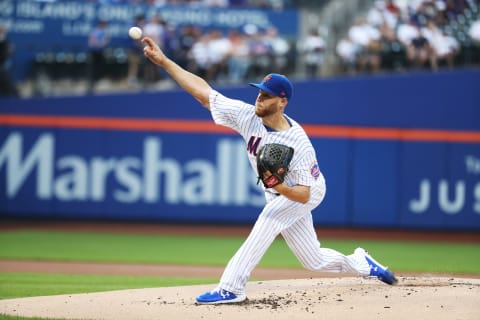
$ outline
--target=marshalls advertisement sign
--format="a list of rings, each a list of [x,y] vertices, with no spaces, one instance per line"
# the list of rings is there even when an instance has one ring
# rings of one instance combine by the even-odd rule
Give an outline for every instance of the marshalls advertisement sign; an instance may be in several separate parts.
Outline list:
[[[208,111],[185,93],[178,91],[111,96],[19,100],[5,99],[0,101],[0,211],[1,217],[153,220],[166,221],[252,223],[262,208],[265,198],[247,158],[247,143],[231,130],[214,124]],[[480,82],[480,72],[471,72],[332,80],[297,83],[294,97],[285,112],[302,123],[317,151],[318,166],[311,167],[313,174],[320,169],[326,178],[327,190],[325,200],[313,213],[314,222],[320,225],[480,230],[480,92],[477,87]],[[218,89],[227,96],[253,102],[258,92],[247,86],[243,88]],[[459,87],[463,91],[444,89]],[[399,89],[404,95],[394,95]]]

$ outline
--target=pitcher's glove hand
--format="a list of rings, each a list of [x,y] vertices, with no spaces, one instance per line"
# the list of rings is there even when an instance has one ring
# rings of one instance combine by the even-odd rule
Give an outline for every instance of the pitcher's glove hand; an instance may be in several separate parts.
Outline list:
[[[280,144],[273,143],[271,144],[265,144],[259,151],[256,158],[257,162],[258,179],[257,183],[261,180],[266,188],[271,188],[283,183],[285,176],[289,169],[289,165],[293,157],[294,149],[290,147]]]

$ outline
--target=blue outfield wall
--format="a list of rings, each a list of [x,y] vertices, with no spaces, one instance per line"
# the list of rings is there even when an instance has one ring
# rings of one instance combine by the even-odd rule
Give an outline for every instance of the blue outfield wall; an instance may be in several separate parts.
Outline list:
[[[165,92],[122,95],[20,100],[0,99],[0,215],[4,218],[51,218],[137,220],[177,222],[253,223],[263,205],[264,199],[246,157],[244,142],[236,134],[213,125],[208,111],[181,90]],[[316,148],[320,165],[327,181],[327,196],[321,206],[313,212],[316,225],[456,230],[480,230],[480,72],[474,70],[445,73],[384,76],[334,79],[295,83],[294,96],[286,112],[305,126]],[[246,86],[235,88],[216,88],[226,95],[254,102],[256,91]]]

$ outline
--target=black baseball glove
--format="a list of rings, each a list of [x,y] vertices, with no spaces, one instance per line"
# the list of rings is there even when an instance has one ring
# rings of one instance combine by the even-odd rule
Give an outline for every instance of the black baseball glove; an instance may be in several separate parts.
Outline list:
[[[259,151],[256,158],[257,160],[258,182],[261,180],[266,188],[271,188],[279,184],[283,183],[285,176],[289,169],[289,165],[293,157],[294,149],[290,147],[280,144],[273,143],[271,144],[264,144]],[[268,176],[264,175],[268,172]]]

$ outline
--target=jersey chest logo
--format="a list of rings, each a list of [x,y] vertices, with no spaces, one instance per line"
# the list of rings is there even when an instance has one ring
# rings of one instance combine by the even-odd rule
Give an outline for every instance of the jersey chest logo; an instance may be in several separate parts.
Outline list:
[[[259,147],[262,137],[251,136],[247,144],[247,152],[254,156],[256,156],[259,149]]]

